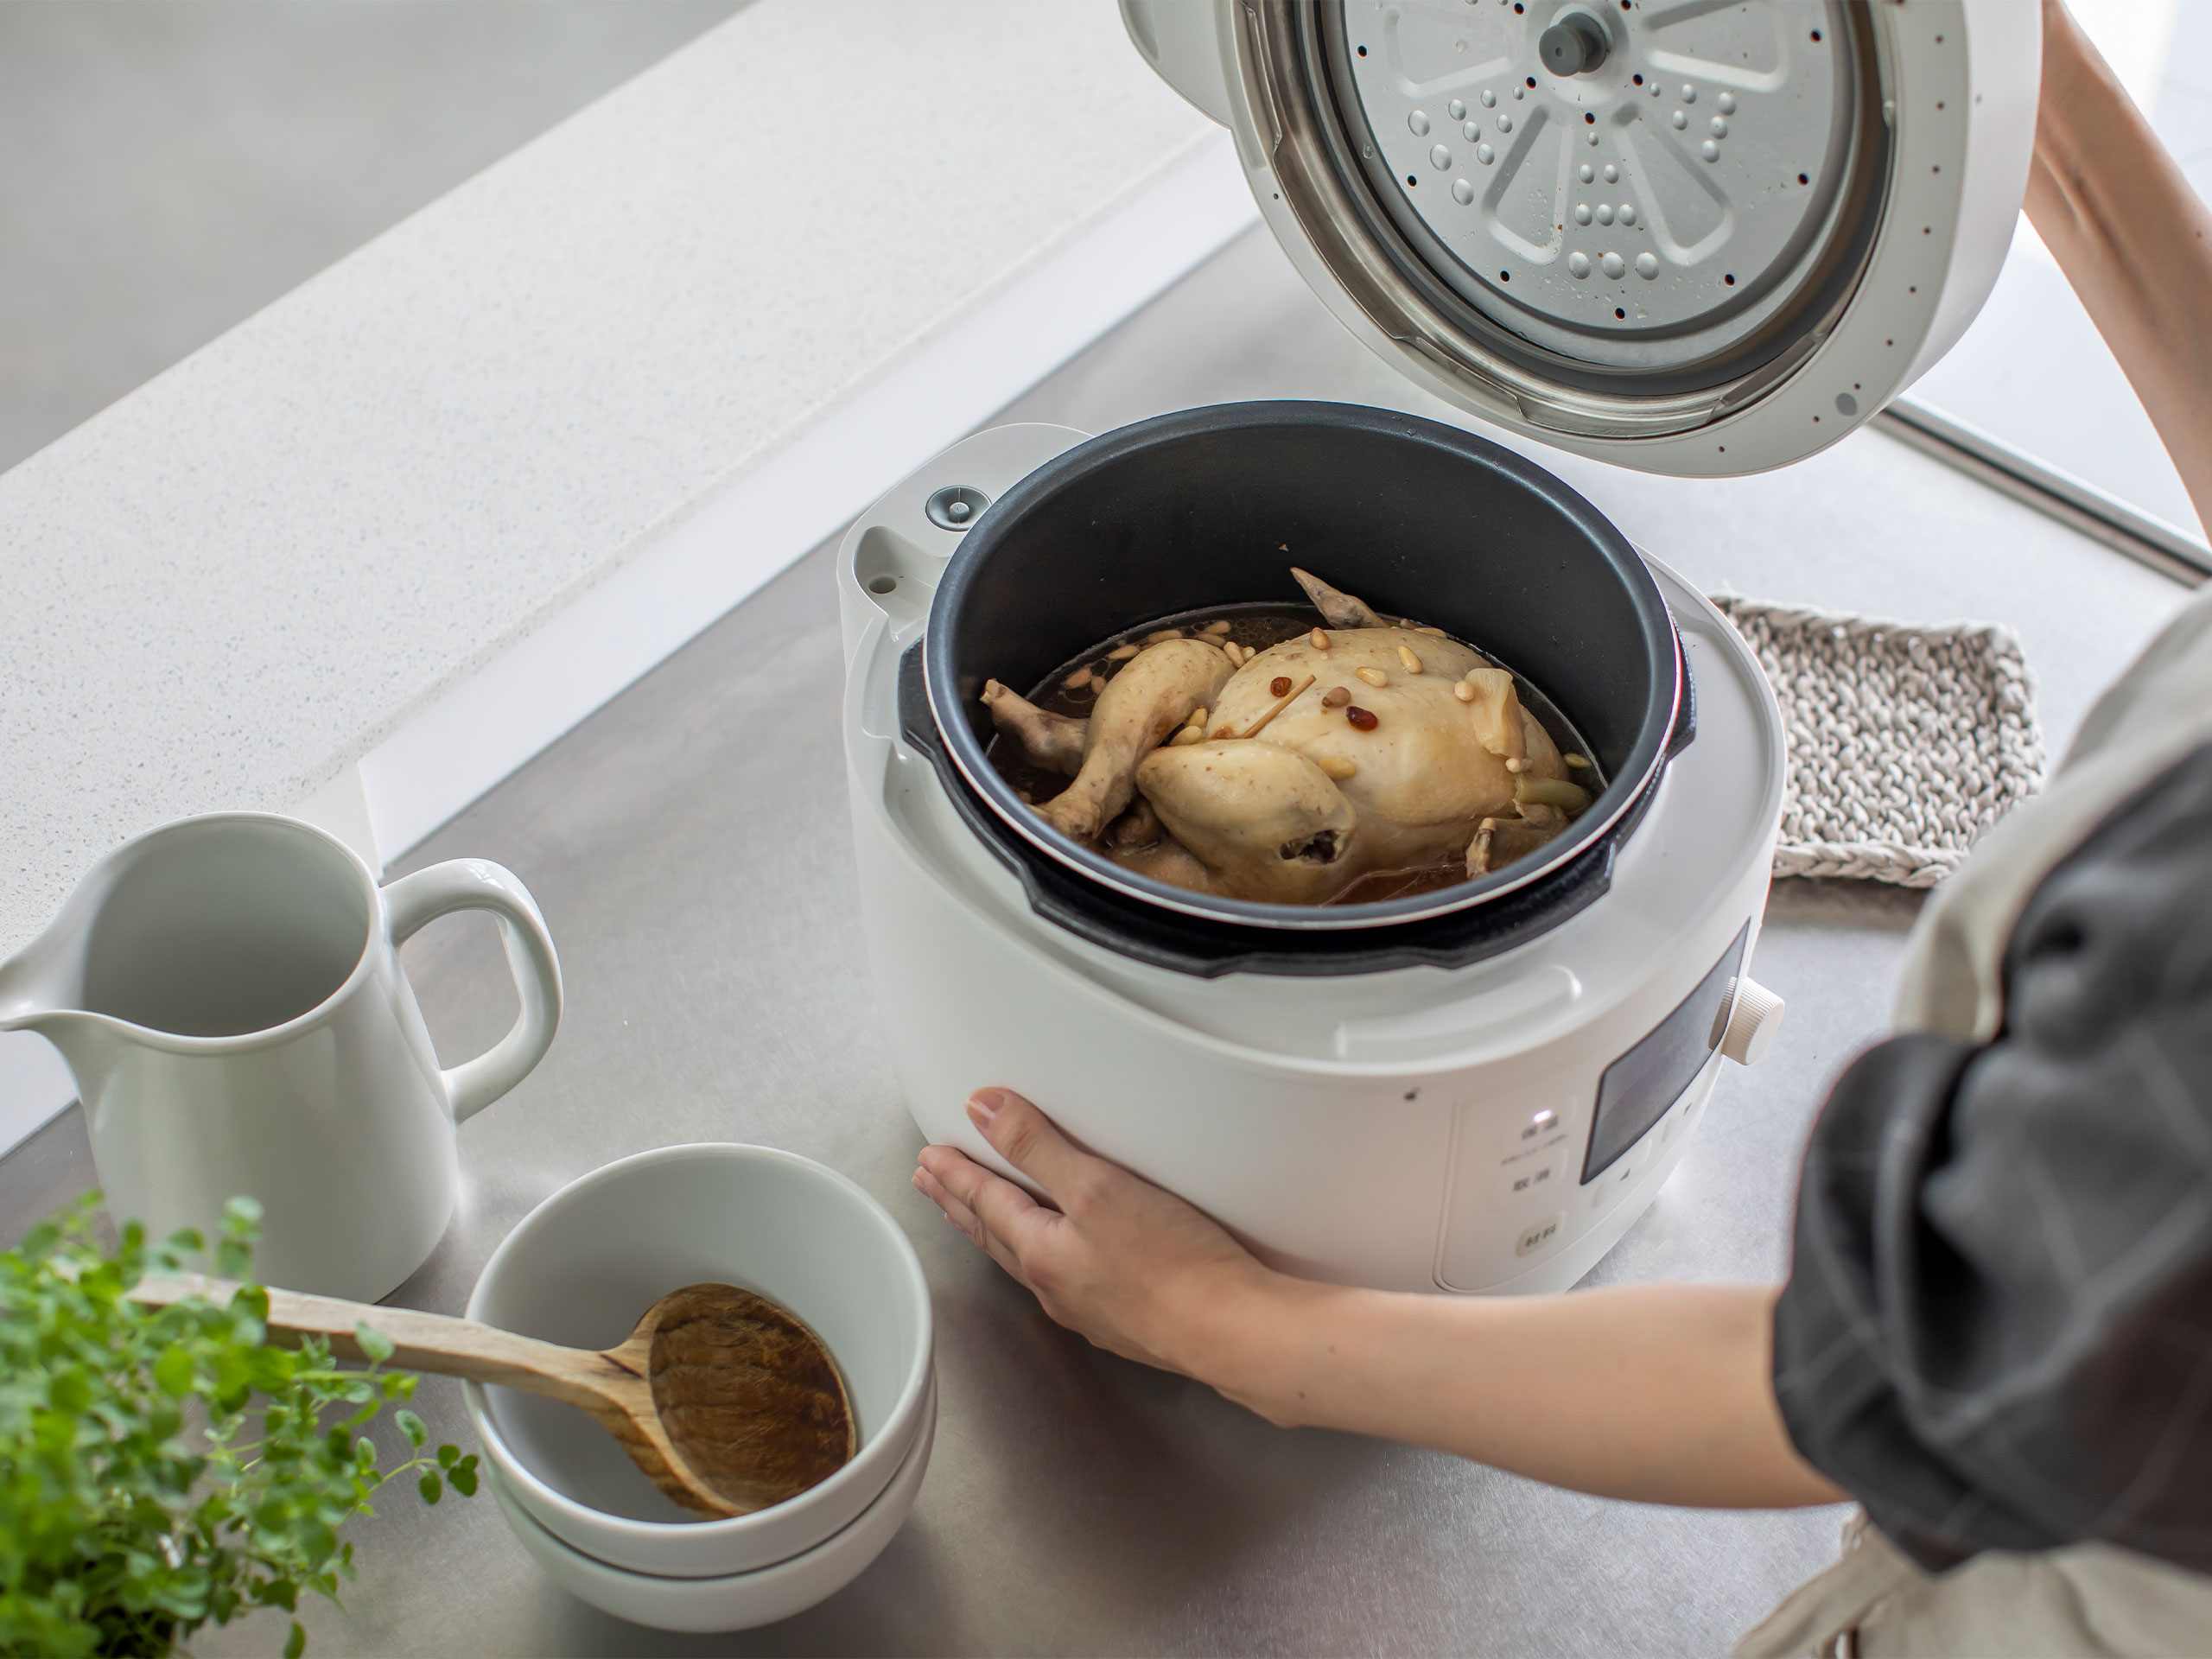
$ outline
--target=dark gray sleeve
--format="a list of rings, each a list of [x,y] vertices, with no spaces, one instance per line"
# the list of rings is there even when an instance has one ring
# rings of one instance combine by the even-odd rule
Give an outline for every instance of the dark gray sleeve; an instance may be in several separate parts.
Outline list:
[[[1982,1549],[2035,1550],[2099,1539],[2201,1572],[2212,1571],[2212,747],[2199,751],[2124,804],[2035,891],[2006,949],[2006,1028],[1980,1049],[1923,1033],[1891,1039],[1863,1054],[1840,1077],[1814,1130],[1798,1200],[1793,1268],[1775,1318],[1775,1386],[1791,1437],[1807,1459],[1862,1502],[1879,1528],[1927,1567],[1942,1568]]]

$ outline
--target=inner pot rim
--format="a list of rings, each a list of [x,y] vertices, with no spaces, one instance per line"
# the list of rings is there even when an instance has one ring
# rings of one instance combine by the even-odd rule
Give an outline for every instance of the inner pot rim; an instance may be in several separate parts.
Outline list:
[[[1425,417],[1359,404],[1281,399],[1219,404],[1170,412],[1101,433],[1045,461],[1002,493],[963,536],[937,585],[925,625],[923,676],[932,721],[956,769],[995,816],[1030,847],[1103,887],[1151,905],[1208,921],[1274,931],[1344,932],[1443,916],[1475,907],[1542,880],[1603,846],[1664,766],[1683,695],[1679,637],[1658,584],[1630,543],[1595,505],[1548,471],[1490,440]],[[1360,905],[1294,906],[1198,894],[1137,874],[1044,826],[990,763],[963,713],[950,626],[996,545],[1018,530],[1024,517],[1082,478],[1156,446],[1212,434],[1270,428],[1347,429],[1447,451],[1529,492],[1582,531],[1616,578],[1645,636],[1652,682],[1637,738],[1596,803],[1553,842],[1497,873],[1430,893]]]

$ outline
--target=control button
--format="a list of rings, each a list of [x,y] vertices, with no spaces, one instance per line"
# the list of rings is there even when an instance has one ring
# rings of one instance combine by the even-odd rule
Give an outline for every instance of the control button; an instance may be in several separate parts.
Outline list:
[[[1783,1000],[1745,976],[1733,982],[1729,1017],[1719,1046],[1725,1056],[1745,1066],[1755,1064],[1771,1044],[1779,1028],[1785,1007]]]
[[[1509,1203],[1517,1203],[1552,1193],[1562,1186],[1562,1157],[1557,1152],[1548,1155],[1529,1155],[1506,1162],[1502,1172],[1503,1195]]]
[[[1557,1114],[1553,1109],[1546,1109],[1535,1113],[1520,1130],[1517,1138],[1519,1141],[1525,1143],[1535,1141],[1558,1126]]]
[[[1554,1241],[1563,1227],[1565,1217],[1563,1213],[1555,1213],[1522,1230],[1517,1239],[1515,1250],[1516,1256],[1526,1256],[1543,1249]]]

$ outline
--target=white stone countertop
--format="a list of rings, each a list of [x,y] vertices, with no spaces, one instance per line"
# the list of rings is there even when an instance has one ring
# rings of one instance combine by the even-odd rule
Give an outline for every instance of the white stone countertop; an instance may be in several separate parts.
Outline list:
[[[1155,79],[1128,43],[1110,0],[763,0],[372,243],[3,476],[0,498],[0,957],[31,938],[99,853],[169,817],[224,808],[286,809],[313,794],[696,512],[920,356],[1127,200],[1225,141]],[[944,412],[950,429],[912,434],[928,454],[1180,273],[1135,270],[1100,316],[1010,340]],[[743,522],[724,526],[716,556],[752,560],[699,614],[662,620],[663,639],[472,787],[480,788],[810,543],[751,548]],[[823,534],[906,470],[901,454],[858,453],[846,442],[850,501],[818,485]],[[1158,260],[1157,238],[1127,236],[1079,263]],[[445,798],[393,819],[410,842],[462,801]],[[1184,268],[1243,226],[1214,194],[1214,240],[1179,251]],[[763,543],[804,528],[779,519]]]

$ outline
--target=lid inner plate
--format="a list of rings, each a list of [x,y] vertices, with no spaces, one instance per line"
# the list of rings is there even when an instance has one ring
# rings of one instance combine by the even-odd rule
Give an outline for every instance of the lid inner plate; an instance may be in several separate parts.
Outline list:
[[[1438,276],[1494,322],[1550,353],[1629,375],[1678,372],[1731,354],[1777,320],[1816,277],[1851,167],[1859,103],[1859,72],[1841,0],[1650,0],[1625,6],[1592,0],[1341,0],[1341,32],[1326,29],[1340,87],[1348,82],[1369,132],[1351,134],[1376,199]],[[1555,73],[1559,31],[1579,37],[1569,62],[1601,41],[1593,67]]]

